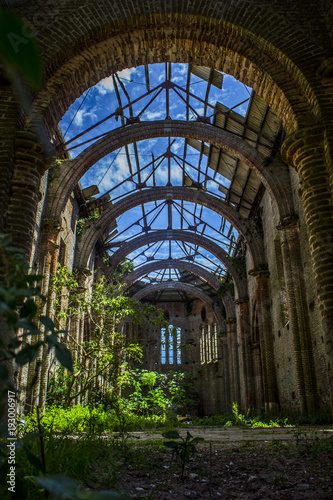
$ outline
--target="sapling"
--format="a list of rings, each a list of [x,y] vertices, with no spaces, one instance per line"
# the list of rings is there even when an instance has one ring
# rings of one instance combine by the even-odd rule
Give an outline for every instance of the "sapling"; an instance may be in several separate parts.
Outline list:
[[[200,437],[193,437],[188,431],[185,439],[176,431],[168,431],[170,432],[163,433],[162,436],[168,439],[172,439],[172,441],[167,441],[162,444],[167,447],[172,449],[172,455],[178,456],[181,462],[181,479],[184,479],[185,464],[189,462],[190,455],[196,453],[196,444],[205,440]],[[175,440],[182,440],[180,441],[173,441]]]

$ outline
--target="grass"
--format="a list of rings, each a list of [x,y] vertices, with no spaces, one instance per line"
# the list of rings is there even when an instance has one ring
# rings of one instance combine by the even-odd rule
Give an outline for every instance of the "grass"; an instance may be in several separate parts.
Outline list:
[[[162,437],[155,440],[144,441],[140,439],[133,439],[129,428],[137,424],[137,430],[154,425],[152,430],[161,425],[160,433],[165,429],[175,429],[178,421],[174,418],[156,421],[151,420],[143,425],[141,421],[129,418],[129,425],[117,433],[118,422],[113,413],[109,414],[99,407],[95,412],[80,408],[69,410],[51,408],[45,412],[42,422],[44,435],[43,440],[47,473],[66,475],[76,480],[85,487],[100,489],[115,489],[125,462],[131,464],[135,469],[157,471],[165,467],[175,472],[178,466],[166,458]],[[39,459],[41,456],[40,437],[30,433],[36,430],[35,416],[33,414],[27,418],[23,437],[21,443],[26,444],[30,451],[30,456],[24,447],[17,450],[17,474],[18,498],[25,500],[38,500],[45,498],[43,492],[29,477],[41,475]],[[308,456],[317,461],[329,454],[333,454],[333,439],[326,434],[324,438],[315,430],[310,430],[300,427],[296,427],[287,433],[291,434],[288,443],[271,437],[266,447],[273,454],[289,453]],[[244,453],[256,451],[258,444],[254,441],[245,441],[237,445],[237,451]],[[218,427],[217,422],[225,420],[221,415],[201,420],[205,427]],[[267,429],[263,429],[259,432],[272,435],[277,426]],[[191,426],[181,424],[182,433]],[[104,429],[113,429],[112,433],[102,434]],[[224,453],[235,451],[225,446]],[[277,477],[275,484],[279,484],[281,478]],[[204,453],[207,453],[207,447],[203,446]],[[223,432],[223,426],[219,426]]]

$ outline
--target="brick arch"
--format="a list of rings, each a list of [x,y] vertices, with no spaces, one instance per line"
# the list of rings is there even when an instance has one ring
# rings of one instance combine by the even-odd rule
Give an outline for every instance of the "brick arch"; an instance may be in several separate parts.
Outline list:
[[[289,183],[288,166],[275,159],[266,167],[265,157],[242,139],[224,130],[205,123],[170,120],[162,120],[155,122],[144,122],[111,131],[107,135],[84,150],[75,160],[63,163],[58,173],[58,180],[53,180],[49,186],[48,195],[48,204],[46,208],[46,217],[52,217],[60,220],[62,211],[69,197],[80,178],[99,160],[113,151],[133,142],[159,137],[189,137],[207,142],[217,147],[222,147],[251,167],[263,183],[274,201],[278,210],[280,219],[286,218],[294,213],[292,193]]]
[[[148,244],[163,240],[176,240],[194,244],[207,250],[217,257],[226,267],[231,274],[238,293],[238,298],[247,298],[247,282],[246,277],[240,276],[231,263],[226,252],[221,247],[204,236],[182,230],[159,230],[151,233],[139,236],[121,246],[113,255],[110,270],[111,273],[122,260],[133,251]]]
[[[174,268],[188,271],[204,279],[213,289],[217,291],[221,283],[213,274],[200,266],[188,261],[174,260],[166,259],[161,261],[151,262],[132,271],[128,277],[126,278],[124,283],[126,288],[130,287],[135,281],[145,274],[156,270],[163,269]],[[236,317],[234,300],[228,292],[221,299],[225,307],[227,319]]]
[[[150,272],[155,271],[161,269],[169,269],[174,268],[191,272],[191,273],[200,277],[206,281],[214,290],[219,290],[220,282],[213,274],[202,267],[198,265],[191,262],[179,260],[166,259],[154,262],[151,262],[132,271],[126,278],[124,283],[126,288],[128,288],[138,279],[142,276]]]
[[[226,293],[222,298],[224,306],[225,306],[226,314],[227,317],[225,318],[228,320],[236,319],[236,312],[234,298],[228,293]]]
[[[111,222],[127,211],[143,203],[147,203],[151,201],[172,199],[192,202],[206,207],[214,211],[225,218],[243,235],[246,242],[252,255],[254,268],[260,268],[265,262],[264,250],[262,237],[259,235],[257,226],[252,220],[243,218],[233,207],[213,196],[198,190],[187,187],[178,187],[169,186],[165,187],[157,187],[135,192],[127,196],[104,211],[95,223],[88,223],[84,228],[77,243],[76,253],[75,258],[77,267],[82,268],[86,267],[98,239]]]
[[[159,283],[158,284],[148,285],[134,294],[133,299],[140,300],[151,293],[154,293],[155,291],[170,290],[178,290],[190,293],[199,298],[203,302],[211,309],[215,316],[218,326],[219,331],[222,332],[222,324],[223,320],[220,312],[216,306],[216,302],[204,292],[193,285],[189,284],[176,282],[170,283]]]
[[[100,20],[99,28],[89,29],[83,27],[71,44],[64,46],[48,63],[46,85],[35,101],[36,107],[44,116],[51,131],[71,104],[88,88],[94,85],[101,79],[121,69],[156,62],[189,62],[215,68],[230,74],[255,90],[279,115],[288,133],[291,133],[298,128],[298,117],[310,114],[320,119],[320,111],[317,99],[309,82],[297,66],[285,53],[263,37],[235,24],[205,16],[203,9],[197,15],[173,13],[147,15],[123,18],[112,26]],[[288,46],[283,49],[288,53]]]

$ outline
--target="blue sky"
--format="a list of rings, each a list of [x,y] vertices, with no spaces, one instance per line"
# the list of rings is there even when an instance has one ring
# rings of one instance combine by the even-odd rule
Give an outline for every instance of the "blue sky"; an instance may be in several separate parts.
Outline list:
[[[101,195],[109,191],[113,201],[135,189],[135,182],[146,181],[147,187],[152,187],[154,178],[156,185],[165,186],[168,179],[168,160],[162,157],[157,160],[167,149],[169,143],[167,137],[142,141],[136,144],[141,174],[141,179],[136,174],[130,180],[131,170],[135,173],[137,168],[134,146],[130,144],[127,151],[123,148],[108,155],[95,164],[81,180],[82,188],[97,184]],[[73,103],[59,124],[67,141],[114,112],[120,106],[114,86],[114,80],[111,75],[87,91]],[[201,165],[201,173],[196,170],[199,164],[200,152],[193,147],[187,145],[186,162],[184,166],[183,157],[185,140],[180,138],[171,139],[171,150],[176,156],[171,162],[171,185],[182,186],[184,174],[193,181],[204,182],[206,173],[212,180],[206,180],[205,188],[216,196],[223,196],[223,187],[228,188],[230,181],[219,174],[206,167],[208,158],[204,155]],[[224,75],[222,90],[212,86],[208,102],[212,106],[219,102],[245,116],[248,102],[235,107],[250,97],[251,90],[229,75]],[[198,226],[198,233],[202,231],[205,221],[212,227],[205,226],[205,236],[220,240],[220,245],[228,251],[230,242],[218,232],[222,218],[207,208],[202,210],[191,203],[183,203],[188,224]],[[118,73],[119,96],[123,107],[128,104],[127,92],[132,102],[147,93],[144,66],[136,68],[130,68]],[[142,207],[137,207],[118,219],[118,233],[123,233],[115,239],[133,237],[141,233],[142,229],[137,225],[127,228],[142,217]],[[141,121],[162,120],[166,119],[166,93],[164,88],[140,117]],[[121,126],[121,119],[113,117],[73,142],[68,147],[76,146],[83,142]],[[174,91],[170,90],[170,117],[175,120],[186,120],[186,105]],[[149,65],[150,90],[165,81],[165,64]],[[171,81],[185,89],[188,69],[186,64],[173,64]],[[205,98],[208,83],[191,74],[190,92],[201,99]],[[152,224],[152,230],[165,229],[167,224],[167,208],[165,206]],[[137,116],[158,91],[139,99],[141,100],[132,106],[133,116]],[[209,259],[218,266],[218,260],[203,249],[201,256],[197,254],[195,261],[212,268],[213,264],[209,264]],[[200,116],[204,115],[204,105],[191,96],[188,102]],[[147,223],[157,214],[156,204],[147,204],[144,208],[146,214],[155,208]],[[180,217],[175,206],[173,209],[173,227],[180,227]],[[164,258],[169,252],[169,242],[158,251],[159,258]],[[181,258],[181,250],[172,242],[172,254],[174,258]],[[87,146],[80,146],[70,151],[73,159]],[[144,263],[145,256],[135,258],[135,263]],[[189,120],[196,120],[196,115],[191,110]],[[124,112],[124,116],[130,116],[128,107]],[[206,116],[212,115],[213,109],[208,109]],[[143,249],[128,256],[133,258]],[[224,233],[230,228],[227,222]],[[234,240],[238,236],[234,229]],[[186,96],[179,90],[180,95]],[[199,222],[198,215],[203,221]],[[187,229],[184,221],[183,227]]]

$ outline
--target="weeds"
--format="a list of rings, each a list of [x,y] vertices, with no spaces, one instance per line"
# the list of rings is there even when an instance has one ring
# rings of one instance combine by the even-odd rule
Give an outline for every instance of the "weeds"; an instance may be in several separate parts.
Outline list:
[[[164,442],[164,446],[172,449],[172,454],[178,456],[181,462],[181,478],[184,479],[184,474],[185,464],[189,462],[190,455],[196,453],[196,444],[205,440],[200,437],[193,437],[188,431],[185,439],[176,431],[170,431],[161,435],[168,439],[172,439],[172,441],[168,441]],[[173,440],[181,440],[180,442]]]

